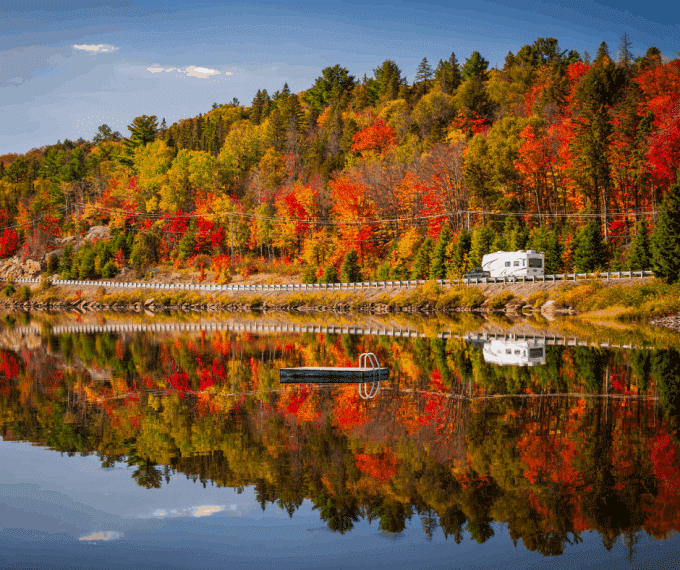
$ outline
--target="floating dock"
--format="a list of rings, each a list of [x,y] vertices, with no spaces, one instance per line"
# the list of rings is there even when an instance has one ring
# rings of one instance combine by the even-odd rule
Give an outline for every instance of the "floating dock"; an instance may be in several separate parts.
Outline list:
[[[354,383],[358,384],[384,381],[389,378],[389,369],[383,367],[379,368],[363,367],[299,367],[297,368],[284,368],[280,369],[280,382],[284,384],[289,383],[307,383],[322,384],[345,383]]]

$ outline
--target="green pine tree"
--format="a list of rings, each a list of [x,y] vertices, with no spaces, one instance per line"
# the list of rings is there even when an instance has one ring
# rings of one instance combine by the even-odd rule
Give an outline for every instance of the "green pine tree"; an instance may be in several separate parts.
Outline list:
[[[643,219],[637,224],[636,231],[636,235],[633,239],[631,245],[628,262],[628,269],[633,271],[650,269],[652,261],[651,243],[648,234],[647,225]]]
[[[495,233],[490,226],[485,225],[483,226],[478,226],[473,233],[470,252],[469,256],[471,264],[475,267],[481,266],[483,256],[486,254],[491,252],[493,243],[495,239]]]
[[[677,182],[671,187],[664,203],[660,209],[657,223],[652,237],[653,257],[653,268],[655,275],[670,283],[674,283],[678,281],[680,274],[680,171]]]
[[[458,235],[458,239],[450,243],[449,248],[454,250],[446,253],[449,260],[447,267],[447,279],[460,278],[469,268],[468,258],[471,246],[472,236],[470,232],[463,230]]]
[[[337,283],[338,281],[337,271],[336,266],[332,264],[327,266],[318,282],[321,283]]]
[[[411,279],[425,279],[428,277],[430,264],[433,248],[433,241],[428,237],[423,243],[417,254],[414,266],[411,275]]]
[[[306,270],[303,276],[302,283],[308,284],[312,284],[316,283],[316,276],[317,270],[313,265],[309,265]]]
[[[563,269],[563,262],[562,257],[563,249],[559,234],[555,227],[548,235],[546,248],[545,249],[545,265],[544,272],[548,275],[561,273]]]
[[[430,265],[429,274],[429,279],[443,279],[446,275],[446,253],[451,237],[450,227],[449,227],[448,223],[442,227],[437,244],[433,251]]]
[[[516,224],[512,230],[510,234],[509,241],[510,251],[516,251],[525,250],[529,241],[529,232],[528,227],[524,226],[525,227],[521,228]]]
[[[196,227],[192,224],[178,243],[178,248],[179,258],[184,262],[195,254],[196,236]]]
[[[608,262],[608,254],[607,247],[602,237],[601,227],[598,222],[592,221],[583,226],[577,236],[573,262],[575,267],[578,272],[591,272],[597,269],[602,269],[606,267]]]
[[[358,254],[353,248],[346,255],[341,270],[341,276],[340,278],[341,282],[350,283],[354,283],[360,281],[360,270]]]

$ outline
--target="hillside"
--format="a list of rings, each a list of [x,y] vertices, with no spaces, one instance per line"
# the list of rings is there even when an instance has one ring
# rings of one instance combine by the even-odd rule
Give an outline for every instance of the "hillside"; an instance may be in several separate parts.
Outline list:
[[[615,59],[603,41],[595,58],[562,49],[553,38],[541,38],[508,55],[502,69],[493,69],[478,51],[460,64],[454,54],[433,67],[423,58],[415,82],[409,86],[396,62],[387,60],[375,69],[373,77],[355,78],[341,64],[326,68],[308,90],[292,94],[286,85],[274,94],[259,89],[250,105],[216,104],[204,114],[170,125],[155,116],[140,115],[131,123],[129,139],[102,124],[94,141],[69,141],[0,158],[0,257],[39,261],[42,271],[73,278],[109,278],[122,272],[142,277],[152,270],[189,272],[221,282],[258,273],[304,282],[344,280],[455,277],[478,264],[488,251],[530,249],[546,252],[546,273],[656,268],[666,278],[678,273],[665,248],[680,240],[676,226],[659,224],[661,205],[680,192],[676,182],[680,156],[680,59],[664,61],[656,47],[634,60],[624,39]],[[107,226],[108,230],[96,239],[84,239],[91,227]]]

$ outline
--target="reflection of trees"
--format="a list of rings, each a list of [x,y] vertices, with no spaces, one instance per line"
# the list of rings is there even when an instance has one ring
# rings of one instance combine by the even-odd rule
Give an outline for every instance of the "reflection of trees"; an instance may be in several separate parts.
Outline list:
[[[312,498],[314,504],[313,509],[318,509],[321,517],[327,523],[330,530],[343,534],[353,529],[353,523],[359,521],[359,510],[356,498],[349,493],[343,493],[340,495],[331,494],[325,489],[321,489],[320,494]]]
[[[650,518],[650,506],[659,493],[659,473],[667,473],[675,465],[669,460],[653,469],[649,442],[677,411],[680,358],[677,351],[641,352],[592,351],[583,347],[547,347],[546,366],[531,368],[495,367],[484,362],[480,350],[455,339],[380,339],[308,334],[302,346],[284,339],[241,338],[228,335],[200,341],[150,342],[146,336],[68,335],[49,338],[49,351],[59,350],[74,366],[68,373],[38,354],[29,356],[30,366],[18,355],[10,354],[22,366],[9,380],[0,374],[0,414],[3,437],[31,440],[71,454],[97,452],[105,469],[122,460],[134,466],[133,477],[143,488],[158,488],[177,471],[195,481],[239,488],[254,485],[259,505],[276,504],[291,515],[309,498],[331,530],[347,533],[359,519],[378,520],[380,529],[400,533],[415,511],[428,537],[440,531],[460,543],[466,530],[480,544],[493,536],[491,521],[504,522],[512,538],[545,555],[561,554],[566,543],[579,541],[582,530],[595,528],[609,547],[623,533],[629,543]],[[383,391],[374,402],[361,402],[354,393],[288,389],[239,398],[239,390],[275,386],[277,366],[343,362],[368,349],[389,365],[397,354],[399,391]],[[149,395],[135,389],[148,376],[160,385],[170,369],[185,373],[193,390],[208,376],[222,395],[214,398],[189,394]],[[596,392],[631,389],[636,383],[640,392],[649,384],[662,397],[658,415],[652,404],[639,401],[547,397],[554,390]],[[112,369],[111,381],[93,382],[82,365]],[[460,397],[469,395],[530,393],[539,396],[470,401]],[[85,390],[91,395],[124,397],[95,406],[87,405]],[[237,397],[230,397],[233,353]],[[658,514],[654,528],[675,528]],[[663,504],[672,509],[675,495],[667,495]],[[340,414],[348,411],[346,423],[336,421]],[[417,386],[429,393],[413,392]]]
[[[163,476],[163,472],[157,468],[156,464],[148,460],[139,460],[136,464],[136,468],[131,477],[141,486],[147,489],[157,489],[161,487]]]

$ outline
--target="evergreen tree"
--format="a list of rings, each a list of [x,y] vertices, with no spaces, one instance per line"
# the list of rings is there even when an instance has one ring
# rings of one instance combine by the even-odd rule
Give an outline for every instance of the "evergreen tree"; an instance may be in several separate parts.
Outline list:
[[[509,241],[509,236],[504,232],[498,232],[495,237],[492,248],[493,251],[509,251],[510,244]]]
[[[628,269],[633,271],[650,269],[652,261],[651,244],[648,234],[647,224],[642,219],[637,225],[636,230],[636,234],[631,243],[628,262]]]
[[[318,282],[321,283],[337,283],[338,281],[337,271],[336,266],[332,264],[327,266]]]
[[[416,82],[426,82],[430,80],[433,76],[433,72],[431,67],[426,57],[425,56],[419,65],[415,77]]]
[[[106,123],[98,127],[98,131],[95,135],[92,140],[93,143],[97,144],[101,142],[120,141],[122,137],[119,131],[113,131]]]
[[[529,231],[527,226],[521,227],[515,222],[515,224],[510,234],[509,241],[510,251],[516,251],[525,250],[529,241]]]
[[[259,125],[261,121],[264,103],[261,90],[258,89],[255,97],[252,102],[251,107],[250,119],[253,124]]]
[[[419,249],[411,275],[411,279],[426,279],[429,274],[429,270],[433,247],[433,241],[428,237],[423,243]]]
[[[609,50],[607,45],[605,41],[602,41],[599,47],[596,55],[595,62],[601,64],[605,58],[609,58]]]
[[[434,74],[434,73],[426,57],[420,63],[415,76],[415,81],[418,85],[419,91],[421,95],[427,93],[429,89],[429,84]]]
[[[495,237],[495,233],[491,227],[487,225],[482,225],[477,227],[473,233],[469,257],[471,264],[475,267],[481,266],[483,256],[491,251]]]
[[[451,251],[446,255],[449,259],[449,263],[447,267],[447,278],[458,278],[469,269],[469,255],[472,239],[472,234],[465,230],[458,233],[458,239],[450,243],[449,248]]]
[[[179,258],[184,262],[195,254],[196,236],[196,229],[193,223],[187,230],[183,237],[180,240],[178,244],[178,250]]]
[[[653,251],[653,268],[655,275],[670,283],[676,283],[680,277],[680,170],[676,183],[670,188],[666,199],[660,209],[657,223],[652,237]]]
[[[443,279],[446,275],[446,254],[447,248],[451,239],[451,234],[449,225],[447,222],[442,228],[440,234],[439,239],[432,255],[429,272],[429,279]]]
[[[145,146],[155,140],[158,127],[156,115],[149,116],[143,115],[139,117],[136,117],[128,128],[131,133],[129,138],[124,140],[124,148],[125,156],[121,158],[121,161],[128,166],[132,166],[132,159],[135,149]]]
[[[601,227],[598,222],[591,221],[582,228],[577,236],[573,262],[575,267],[578,272],[591,272],[597,269],[606,267],[608,260],[608,254],[607,247],[602,237]]]
[[[466,59],[466,61],[462,69],[462,75],[464,79],[480,79],[484,80],[489,63],[478,51],[474,51],[470,57]]]
[[[316,278],[317,270],[313,265],[309,265],[306,270],[303,276],[302,283],[309,284],[313,284],[317,282]]]
[[[625,33],[620,37],[621,42],[618,49],[618,56],[619,64],[625,69],[630,68],[633,58],[631,50],[632,46],[632,43],[627,33]]]
[[[547,248],[550,233],[546,227],[542,225],[535,229],[531,238],[529,242],[530,244],[530,248],[538,252],[545,252]]]
[[[269,126],[267,136],[268,134],[269,144],[278,152],[282,152],[286,141],[286,137],[287,127],[285,119],[278,107],[275,107],[270,115]]]
[[[355,249],[351,249],[345,256],[341,271],[340,281],[347,283],[354,283],[360,281],[360,269],[358,255]]]
[[[547,240],[547,244],[545,250],[545,265],[544,272],[549,275],[554,274],[561,273],[563,266],[562,256],[563,250],[559,234],[555,227],[549,234]]]
[[[71,278],[71,269],[73,262],[73,246],[69,244],[65,246],[60,262],[59,269],[62,279],[67,279],[67,280]]]

